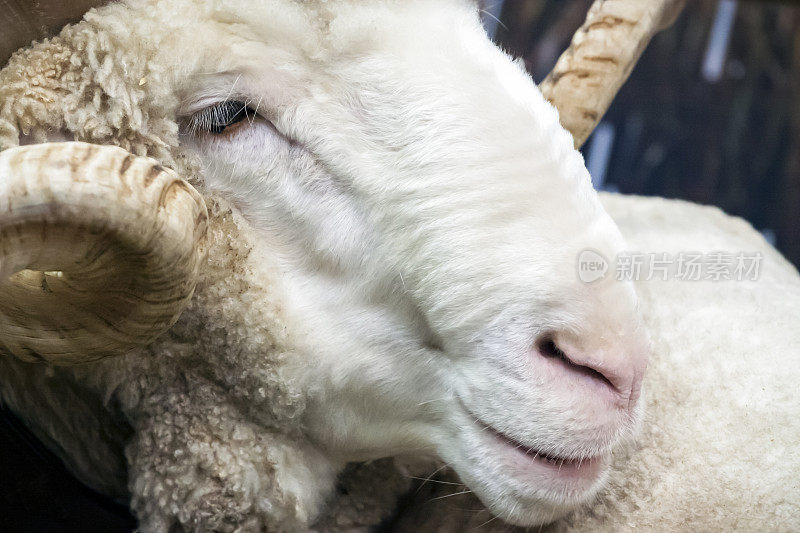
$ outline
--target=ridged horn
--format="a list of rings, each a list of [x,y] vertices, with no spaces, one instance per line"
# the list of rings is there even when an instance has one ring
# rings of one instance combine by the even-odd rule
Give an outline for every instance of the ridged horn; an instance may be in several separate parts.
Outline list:
[[[574,36],[569,47],[560,57],[552,71],[540,85],[541,92],[559,111],[561,123],[573,136],[576,149],[583,144],[603,116],[619,90],[629,76],[640,56],[654,35],[672,24],[684,6],[686,0],[595,0],[589,11],[585,22]]]
[[[75,364],[120,354],[153,341],[175,322],[193,294],[205,252],[204,240],[208,217],[203,197],[172,171],[147,158],[135,156],[118,147],[69,142],[31,145],[0,151],[0,350],[29,361],[46,361],[56,364]]]

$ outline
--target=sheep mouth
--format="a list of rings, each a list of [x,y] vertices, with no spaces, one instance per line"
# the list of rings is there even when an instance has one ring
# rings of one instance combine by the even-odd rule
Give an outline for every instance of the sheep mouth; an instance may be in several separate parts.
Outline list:
[[[473,419],[490,441],[489,445],[497,451],[499,460],[504,464],[512,468],[514,472],[524,477],[547,478],[557,481],[567,482],[574,488],[584,484],[591,485],[602,476],[609,458],[609,454],[564,456],[530,446],[506,434],[473,415]]]
[[[489,425],[482,423],[485,427],[485,431],[492,435],[496,441],[500,442],[508,448],[512,448],[516,453],[524,455],[532,460],[545,466],[562,470],[566,473],[571,470],[577,471],[583,468],[586,474],[592,474],[588,470],[597,471],[598,467],[605,457],[600,455],[585,457],[573,457],[561,456],[528,446],[501,432]]]

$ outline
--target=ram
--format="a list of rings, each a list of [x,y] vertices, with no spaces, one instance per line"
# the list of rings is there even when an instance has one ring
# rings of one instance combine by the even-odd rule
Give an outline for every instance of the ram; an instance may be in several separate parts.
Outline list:
[[[414,472],[407,457],[423,455],[447,464],[491,512],[513,525],[539,525],[562,518],[562,527],[724,527],[789,529],[800,521],[799,461],[791,452],[800,434],[800,411],[793,393],[800,371],[797,323],[798,273],[745,224],[711,209],[657,200],[597,196],[574,143],[588,132],[657,26],[668,18],[671,2],[602,2],[545,89],[565,114],[585,122],[573,138],[527,74],[484,36],[475,3],[464,0],[317,1],[127,0],[90,11],[58,35],[16,53],[0,74],[0,275],[0,384],[3,399],[84,483],[129,502],[143,531],[336,529],[374,525],[391,513]],[[582,254],[605,261],[633,251],[730,250],[760,252],[764,259],[759,280],[736,284],[617,281],[610,276],[590,283],[575,273]],[[577,72],[597,27],[610,42],[628,44],[593,74],[611,77],[611,89],[589,98],[593,71]],[[463,518],[439,509],[426,523],[458,524]],[[394,520],[411,524],[428,502],[403,510]],[[360,468],[352,465],[389,457],[402,458]]]

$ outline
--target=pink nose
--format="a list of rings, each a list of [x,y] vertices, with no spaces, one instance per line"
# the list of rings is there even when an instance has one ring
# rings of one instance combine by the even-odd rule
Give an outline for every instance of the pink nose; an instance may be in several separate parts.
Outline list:
[[[629,409],[635,406],[640,394],[642,380],[647,361],[647,349],[641,342],[621,342],[611,343],[607,346],[595,346],[590,348],[571,335],[556,333],[543,336],[537,344],[538,351],[542,356],[559,361],[567,372],[581,375],[588,378],[613,395],[618,405]]]

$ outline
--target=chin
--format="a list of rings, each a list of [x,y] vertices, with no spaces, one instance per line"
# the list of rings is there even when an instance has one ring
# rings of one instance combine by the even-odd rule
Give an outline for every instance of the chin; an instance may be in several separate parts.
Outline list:
[[[610,449],[607,445],[602,452],[588,456],[563,456],[551,455],[544,451],[528,448],[489,427],[478,427],[475,423],[462,428],[457,446],[448,448],[450,453],[442,453],[446,461],[452,465],[461,479],[479,498],[491,512],[508,523],[519,526],[536,526],[553,522],[592,500],[606,483],[610,462]]]

